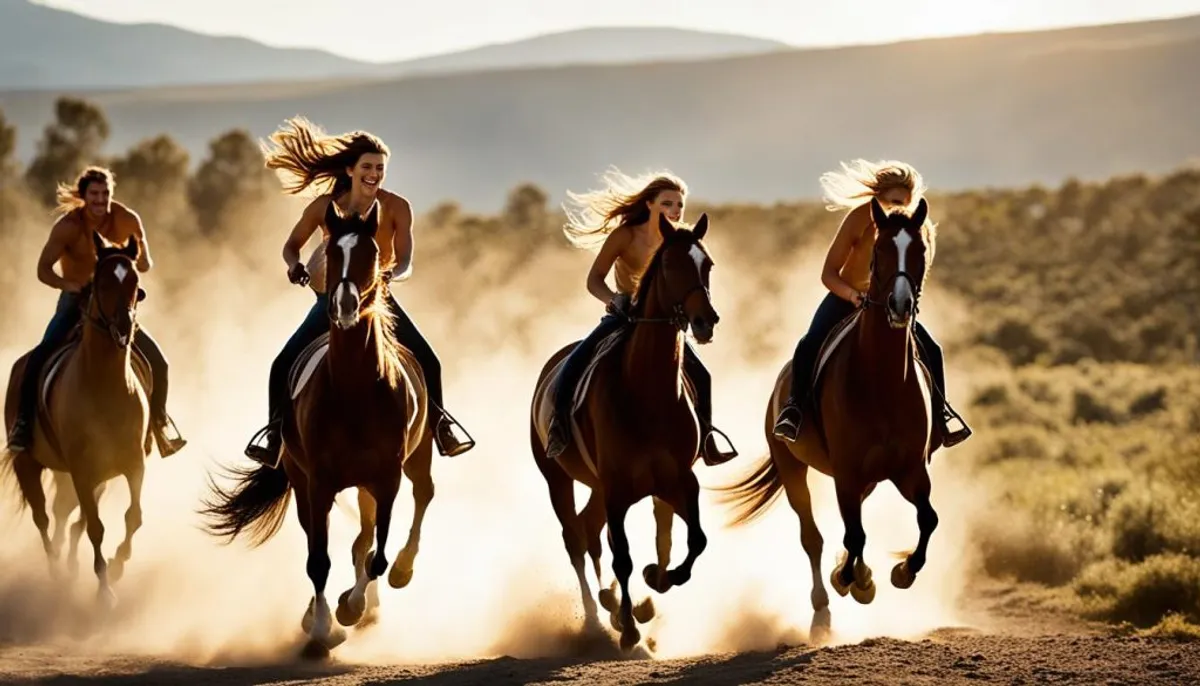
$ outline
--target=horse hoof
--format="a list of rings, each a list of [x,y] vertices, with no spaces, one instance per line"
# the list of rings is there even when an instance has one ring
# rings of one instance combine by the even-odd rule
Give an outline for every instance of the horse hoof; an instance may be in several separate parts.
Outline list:
[[[365,598],[360,598],[356,603],[351,599],[353,588],[342,593],[339,597],[338,606],[336,612],[336,617],[339,624],[346,627],[353,626],[359,622],[365,613],[366,608]]]
[[[809,641],[813,646],[822,646],[827,644],[831,637],[831,614],[829,608],[826,607],[814,612],[812,623],[810,628]]]
[[[347,637],[347,632],[339,626],[332,626],[326,635],[322,636],[309,636],[312,640],[317,642],[327,650],[331,651],[346,641]]]
[[[876,586],[873,581],[864,587],[857,584],[853,584],[850,589],[850,593],[855,600],[861,604],[866,605],[870,604],[874,600],[876,593]]]
[[[891,581],[893,586],[899,589],[907,589],[911,587],[916,577],[910,572],[906,560],[894,566],[891,575]]]
[[[639,630],[634,626],[630,626],[627,630],[622,631],[620,641],[621,650],[624,652],[629,652],[639,643],[641,638]]]
[[[104,586],[99,589],[97,596],[97,604],[101,610],[106,612],[114,609],[117,604],[117,596],[109,586]]]
[[[302,620],[301,625],[302,631],[306,634],[311,634],[315,619],[314,614],[314,602],[311,598]]]
[[[405,588],[411,581],[414,575],[414,569],[404,569],[397,567],[393,567],[388,577],[388,581],[390,586],[397,589]]]
[[[648,587],[661,594],[666,592],[670,589],[672,585],[664,572],[659,567],[656,563],[652,563],[645,566],[643,570],[643,578]]]
[[[646,646],[648,650],[652,653],[656,652],[657,648],[657,643],[656,639],[652,637],[648,637],[646,640]]]
[[[636,621],[641,624],[645,624],[653,620],[656,615],[656,609],[651,597],[646,597],[643,601],[633,607],[633,615]]]
[[[369,629],[378,623],[380,618],[380,612],[375,607],[367,610],[357,624],[354,625],[356,629],[363,630]]]
[[[610,624],[613,629],[618,632],[623,632],[624,628],[619,609],[615,609],[610,612]]]
[[[613,585],[607,588],[600,590],[599,594],[599,600],[601,607],[610,612],[615,612],[618,607],[618,602],[615,589],[615,581]]]
[[[849,591],[849,584],[842,584],[840,580],[840,573],[841,566],[834,568],[831,574],[830,579],[831,584],[837,594],[842,597],[845,597]]]

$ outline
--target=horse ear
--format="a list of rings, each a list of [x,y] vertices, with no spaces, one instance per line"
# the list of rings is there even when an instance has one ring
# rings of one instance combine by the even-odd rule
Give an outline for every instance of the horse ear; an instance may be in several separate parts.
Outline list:
[[[699,240],[703,239],[708,229],[708,218],[706,213],[703,213],[694,228],[693,233],[696,239]]]
[[[374,235],[378,228],[379,219],[378,215],[379,209],[379,204],[378,200],[375,200],[363,221],[363,223],[365,228],[364,233],[368,233]]]
[[[672,223],[667,219],[665,215],[660,214],[659,229],[664,239],[671,237],[676,231],[676,229]]]
[[[121,252],[132,260],[136,260],[140,252],[140,243],[136,238],[131,236],[126,242],[126,244],[122,247]]]
[[[146,297],[146,292],[140,287],[138,287],[137,292],[137,301],[140,302],[144,301]]]
[[[324,219],[326,227],[330,234],[335,236],[340,235],[342,227],[342,218],[339,209],[331,197],[326,210]]]
[[[871,211],[872,217],[877,229],[881,229],[888,223],[888,217],[882,206],[876,197],[872,197],[870,202],[871,204]]]
[[[918,205],[912,216],[912,223],[914,227],[919,229],[925,222],[928,215],[928,204],[925,198],[922,197],[919,201]]]
[[[92,234],[93,240],[97,255],[98,255],[105,249],[106,245],[104,239],[100,236],[98,232],[93,231]]]

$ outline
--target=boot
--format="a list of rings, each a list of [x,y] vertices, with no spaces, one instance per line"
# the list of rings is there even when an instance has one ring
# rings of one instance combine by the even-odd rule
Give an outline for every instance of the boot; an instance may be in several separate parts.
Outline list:
[[[469,438],[465,441],[460,441],[455,434],[454,427],[456,423],[444,412],[437,422],[433,433],[435,442],[441,455],[452,457],[466,452],[475,446],[475,442]]]
[[[23,415],[19,413],[13,426],[7,437],[7,450],[13,453],[20,453],[28,450],[32,441],[32,423]]]
[[[552,460],[557,459],[565,450],[569,443],[569,439],[568,430],[564,422],[559,421],[558,415],[554,415],[551,419],[548,432],[546,451],[546,457]]]

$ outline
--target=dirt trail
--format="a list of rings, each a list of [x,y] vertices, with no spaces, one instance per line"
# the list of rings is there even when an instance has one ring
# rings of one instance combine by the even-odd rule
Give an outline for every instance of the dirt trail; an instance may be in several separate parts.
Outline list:
[[[1200,646],[1163,639],[1119,635],[1109,627],[1083,622],[1045,605],[1038,590],[991,585],[978,589],[969,627],[944,627],[912,641],[881,638],[828,648],[782,647],[776,650],[669,660],[618,659],[610,646],[575,646],[567,651],[577,655],[523,660],[505,657],[453,664],[376,666],[343,664],[334,659],[318,663],[287,658],[271,664],[190,665],[138,657],[91,656],[72,652],[68,645],[0,647],[0,678],[4,683],[161,685],[324,684],[328,685],[418,683],[438,686],[573,683],[597,684],[843,684],[1047,683],[1066,684],[1175,684],[1200,682]]]

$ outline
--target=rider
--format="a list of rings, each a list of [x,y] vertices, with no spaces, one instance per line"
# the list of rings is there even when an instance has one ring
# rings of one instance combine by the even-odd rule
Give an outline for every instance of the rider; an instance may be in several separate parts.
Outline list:
[[[912,165],[896,161],[870,162],[858,159],[851,165],[842,164],[843,173],[829,172],[820,177],[829,211],[848,210],[828,250],[821,275],[822,282],[830,291],[819,305],[807,333],[799,342],[794,352],[789,396],[776,421],[773,432],[776,437],[793,442],[798,438],[803,414],[797,399],[809,392],[816,356],[832,329],[864,303],[869,288],[871,263],[876,234],[870,207],[870,198],[877,198],[884,208],[910,207],[924,195],[926,187],[922,177]],[[945,398],[945,382],[942,350],[920,321],[915,321],[914,332],[924,361],[928,364],[936,388],[932,398],[935,421],[940,425],[944,447],[949,448],[967,439],[971,434],[970,428],[950,407]],[[951,433],[948,427],[950,419],[957,419],[963,428]]]
[[[593,244],[603,235],[603,244],[588,273],[586,284],[589,293],[606,304],[606,314],[592,333],[576,346],[563,365],[554,395],[554,409],[549,428],[547,457],[554,460],[569,443],[569,416],[575,388],[598,342],[626,324],[641,276],[663,241],[659,228],[660,215],[678,223],[683,215],[687,188],[682,179],[665,172],[635,180],[613,170],[606,174],[608,188],[583,194],[567,193],[580,208],[579,213],[566,208],[568,221],[563,231],[578,247]],[[712,419],[711,377],[689,342],[684,353],[684,371],[694,384],[697,397],[696,411],[701,425],[702,457],[710,467],[726,462],[736,456],[736,451],[722,452],[717,444]],[[611,290],[606,282],[610,269],[614,276],[616,291]]]
[[[277,147],[266,154],[266,166],[278,172],[287,193],[298,194],[313,186],[324,191],[308,204],[288,238],[282,252],[290,282],[303,286],[311,282],[316,298],[308,314],[271,365],[269,384],[269,424],[246,446],[245,455],[267,466],[277,466],[281,440],[281,428],[289,371],[302,350],[329,329],[328,297],[325,291],[323,250],[319,249],[311,256],[309,266],[302,263],[300,251],[318,227],[327,241],[330,233],[323,220],[332,201],[346,214],[366,215],[375,201],[379,202],[379,223],[375,238],[379,246],[379,261],[386,281],[407,279],[411,275],[413,247],[413,215],[408,199],[381,188],[390,151],[377,136],[360,130],[332,137],[304,117],[295,117],[270,136]],[[473,443],[459,441],[454,432],[454,421],[443,409],[441,363],[431,347],[387,288],[385,298],[394,316],[397,339],[410,350],[423,369],[429,396],[429,424],[441,454],[452,457],[473,448]],[[256,444],[265,432],[266,447]]]
[[[81,293],[91,282],[96,262],[96,248],[91,234],[97,233],[111,243],[121,245],[132,237],[141,244],[136,266],[138,272],[148,272],[153,264],[141,219],[137,213],[112,198],[116,180],[110,169],[91,165],[77,177],[73,186],[59,184],[57,197],[60,216],[52,228],[37,262],[37,277],[43,283],[61,291],[54,314],[40,342],[29,354],[21,382],[19,406],[16,420],[8,437],[8,450],[15,452],[26,451],[31,444],[33,424],[36,417],[38,377],[50,354],[65,342],[81,319],[85,302]],[[185,446],[166,410],[168,383],[168,363],[157,344],[142,325],[137,325],[133,344],[144,354],[151,367],[150,423],[161,457],[168,457]],[[58,264],[61,276],[53,268]]]

